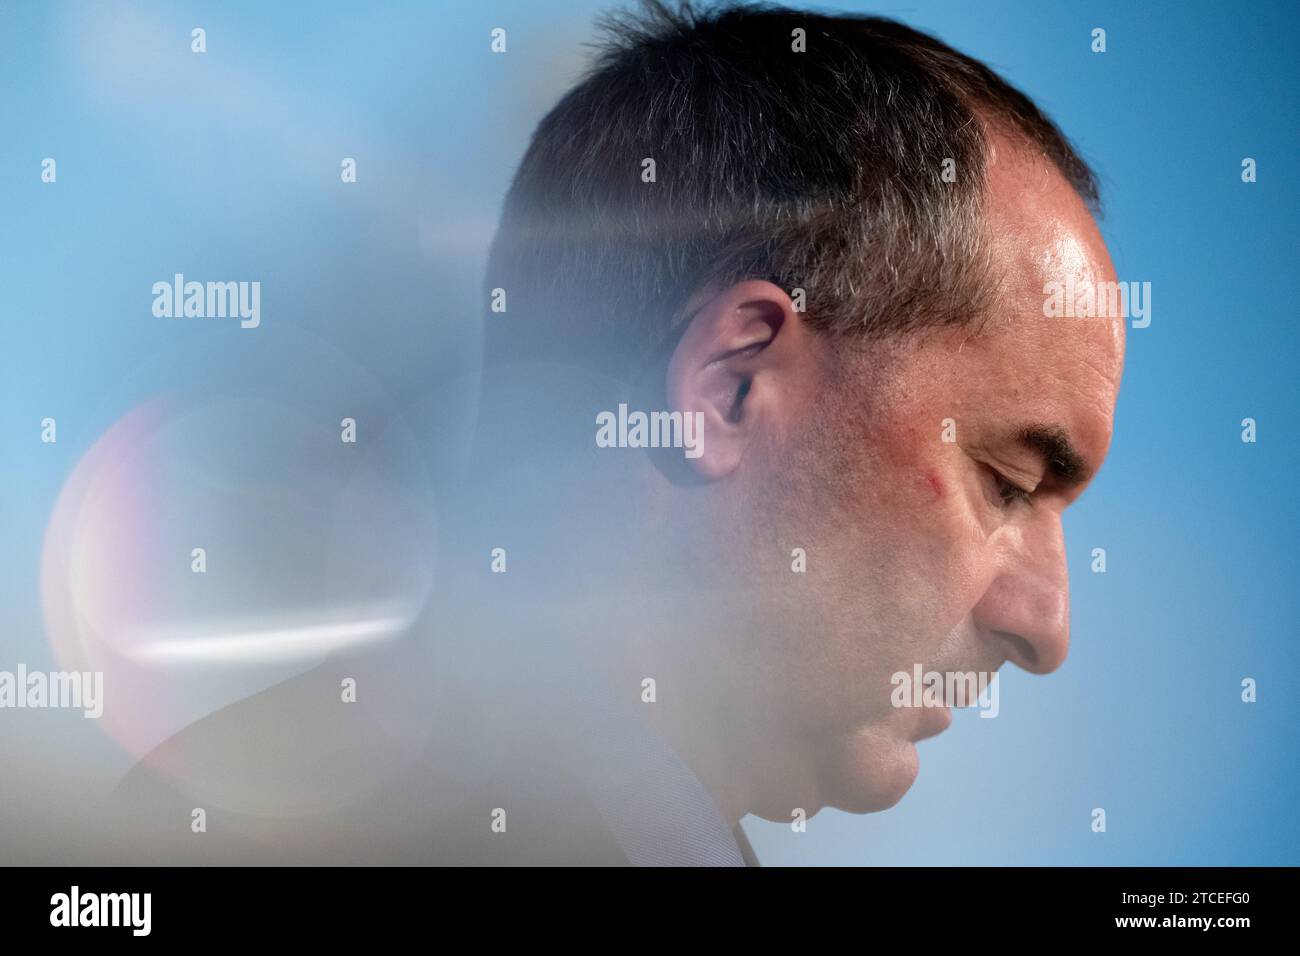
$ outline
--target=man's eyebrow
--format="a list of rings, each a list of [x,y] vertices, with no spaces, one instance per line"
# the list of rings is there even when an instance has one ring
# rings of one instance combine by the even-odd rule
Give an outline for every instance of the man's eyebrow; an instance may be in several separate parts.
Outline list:
[[[1017,441],[1042,456],[1050,475],[1065,483],[1075,485],[1085,484],[1091,479],[1093,471],[1073,445],[1064,429],[1057,425],[1036,425],[1023,426],[1016,434]]]

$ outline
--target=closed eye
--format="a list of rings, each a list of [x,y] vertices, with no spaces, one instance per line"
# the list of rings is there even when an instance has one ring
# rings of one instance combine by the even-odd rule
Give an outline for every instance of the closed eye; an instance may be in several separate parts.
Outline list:
[[[1018,504],[1031,504],[1033,491],[1023,488],[1008,479],[994,468],[985,466],[992,480],[998,500],[1005,509]]]

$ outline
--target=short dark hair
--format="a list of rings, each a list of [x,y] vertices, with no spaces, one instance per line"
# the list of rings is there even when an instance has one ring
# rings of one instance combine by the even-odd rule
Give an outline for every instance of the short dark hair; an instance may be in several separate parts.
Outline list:
[[[1093,210],[1098,203],[1095,177],[1056,126],[1026,97],[981,63],[914,29],[881,17],[819,14],[778,7],[729,4],[702,9],[650,0],[637,15],[607,18],[595,66],[539,124],[509,192],[489,259],[486,286],[507,290],[507,312],[489,316],[487,339],[488,362],[539,359],[585,365],[624,379],[669,339],[691,294],[709,286],[758,277],[806,293],[806,321],[825,332],[875,335],[972,321],[988,308],[991,291],[979,218],[989,132],[1003,131],[1050,160]],[[655,182],[643,182],[643,159],[655,160]],[[941,176],[949,159],[956,181]]]

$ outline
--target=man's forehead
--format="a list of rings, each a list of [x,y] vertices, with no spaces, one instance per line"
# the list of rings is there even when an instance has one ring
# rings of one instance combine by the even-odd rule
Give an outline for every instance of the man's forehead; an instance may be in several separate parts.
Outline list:
[[[1091,211],[1050,159],[1002,137],[995,137],[990,144],[986,184],[982,202],[982,220],[996,270],[1008,296],[1025,298],[1025,305],[1040,305],[1044,280],[1085,277],[1095,282],[1113,281],[1116,273]]]
[[[1000,290],[994,312],[979,338],[993,374],[1000,380],[1004,406],[1032,404],[1078,419],[1074,427],[1090,434],[1075,440],[1103,449],[1108,442],[1113,409],[1122,370],[1125,331],[1123,318],[1050,314],[1045,305],[1055,293],[1106,295],[1117,277],[1092,213],[1052,162],[1014,141],[995,135],[991,140],[983,219],[991,251],[991,265]]]

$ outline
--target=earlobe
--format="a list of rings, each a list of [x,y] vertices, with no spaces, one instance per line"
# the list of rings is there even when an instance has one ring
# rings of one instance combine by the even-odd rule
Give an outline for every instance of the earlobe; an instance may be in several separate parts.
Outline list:
[[[773,412],[779,389],[774,373],[786,363],[785,352],[800,335],[800,318],[786,292],[768,281],[741,282],[711,297],[701,308],[697,309],[667,368],[666,394],[672,411],[697,414],[702,427],[698,453],[688,464],[703,480],[716,480],[729,476],[739,467],[753,438],[764,425],[764,416]]]

